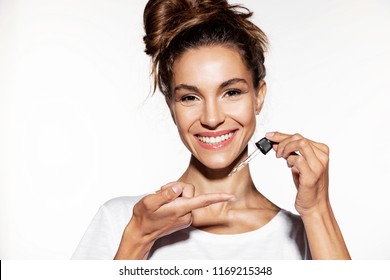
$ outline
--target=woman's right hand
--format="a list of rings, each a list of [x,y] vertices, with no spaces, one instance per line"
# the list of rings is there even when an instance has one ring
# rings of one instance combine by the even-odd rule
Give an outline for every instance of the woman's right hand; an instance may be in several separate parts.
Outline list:
[[[146,259],[155,241],[159,238],[190,226],[192,222],[192,211],[196,209],[203,208],[215,203],[231,201],[235,197],[232,195],[219,193],[194,196],[194,186],[190,184],[179,182],[172,182],[162,187],[160,191],[144,197],[134,206],[133,215],[129,223],[125,228],[119,248],[114,259]]]

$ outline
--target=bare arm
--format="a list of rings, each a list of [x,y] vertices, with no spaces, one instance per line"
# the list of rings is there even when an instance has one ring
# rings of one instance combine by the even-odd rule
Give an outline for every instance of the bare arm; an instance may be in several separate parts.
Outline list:
[[[307,213],[301,216],[304,223],[313,260],[314,259],[325,259],[334,260],[351,259],[340,229],[338,225],[330,205],[330,204],[321,211],[313,211],[313,213]]]

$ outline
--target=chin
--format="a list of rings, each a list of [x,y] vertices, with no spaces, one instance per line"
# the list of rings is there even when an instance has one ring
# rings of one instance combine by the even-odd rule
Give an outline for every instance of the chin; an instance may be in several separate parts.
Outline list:
[[[208,168],[214,170],[222,170],[227,168],[231,165],[229,164],[206,164],[208,165],[204,165]]]
[[[229,160],[225,158],[214,158],[212,159],[198,159],[201,164],[202,165],[207,168],[209,169],[216,170],[222,170],[227,168],[231,168],[231,167],[234,162],[233,160]]]

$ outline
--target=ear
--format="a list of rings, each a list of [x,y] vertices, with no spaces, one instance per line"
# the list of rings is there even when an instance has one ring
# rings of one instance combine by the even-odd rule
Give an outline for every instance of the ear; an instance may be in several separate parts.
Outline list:
[[[256,106],[255,111],[256,109],[256,114],[259,114],[263,106],[264,101],[266,94],[267,89],[266,84],[266,83],[263,79],[260,83],[257,93],[256,98]]]
[[[166,103],[170,111],[172,119],[173,119],[173,121],[175,124],[176,126],[176,119],[174,109],[173,103],[172,99],[166,98],[165,99]]]

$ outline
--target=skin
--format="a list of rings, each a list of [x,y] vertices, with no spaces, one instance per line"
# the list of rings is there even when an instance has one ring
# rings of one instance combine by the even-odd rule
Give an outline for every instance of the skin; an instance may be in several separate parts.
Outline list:
[[[173,66],[173,97],[167,101],[172,116],[184,145],[191,151],[191,158],[187,169],[179,179],[164,186],[154,194],[145,197],[135,205],[132,217],[124,231],[115,259],[146,259],[155,241],[161,237],[190,226],[216,234],[234,234],[246,232],[260,228],[270,221],[280,209],[257,191],[247,166],[232,177],[227,176],[236,164],[247,156],[247,144],[254,132],[256,124],[256,116],[261,110],[266,92],[266,85],[263,80],[258,88],[254,88],[251,73],[236,50],[222,46],[208,46],[189,50],[177,58]],[[274,148],[277,158],[285,159],[292,173],[297,192],[295,206],[304,223],[313,259],[349,259],[350,257],[330,205],[328,193],[328,172],[329,150],[326,145],[309,140],[298,134],[290,135],[276,132],[266,134],[268,139],[278,143]],[[198,136],[219,131],[235,133],[229,143],[221,148],[207,149],[199,143]]]

